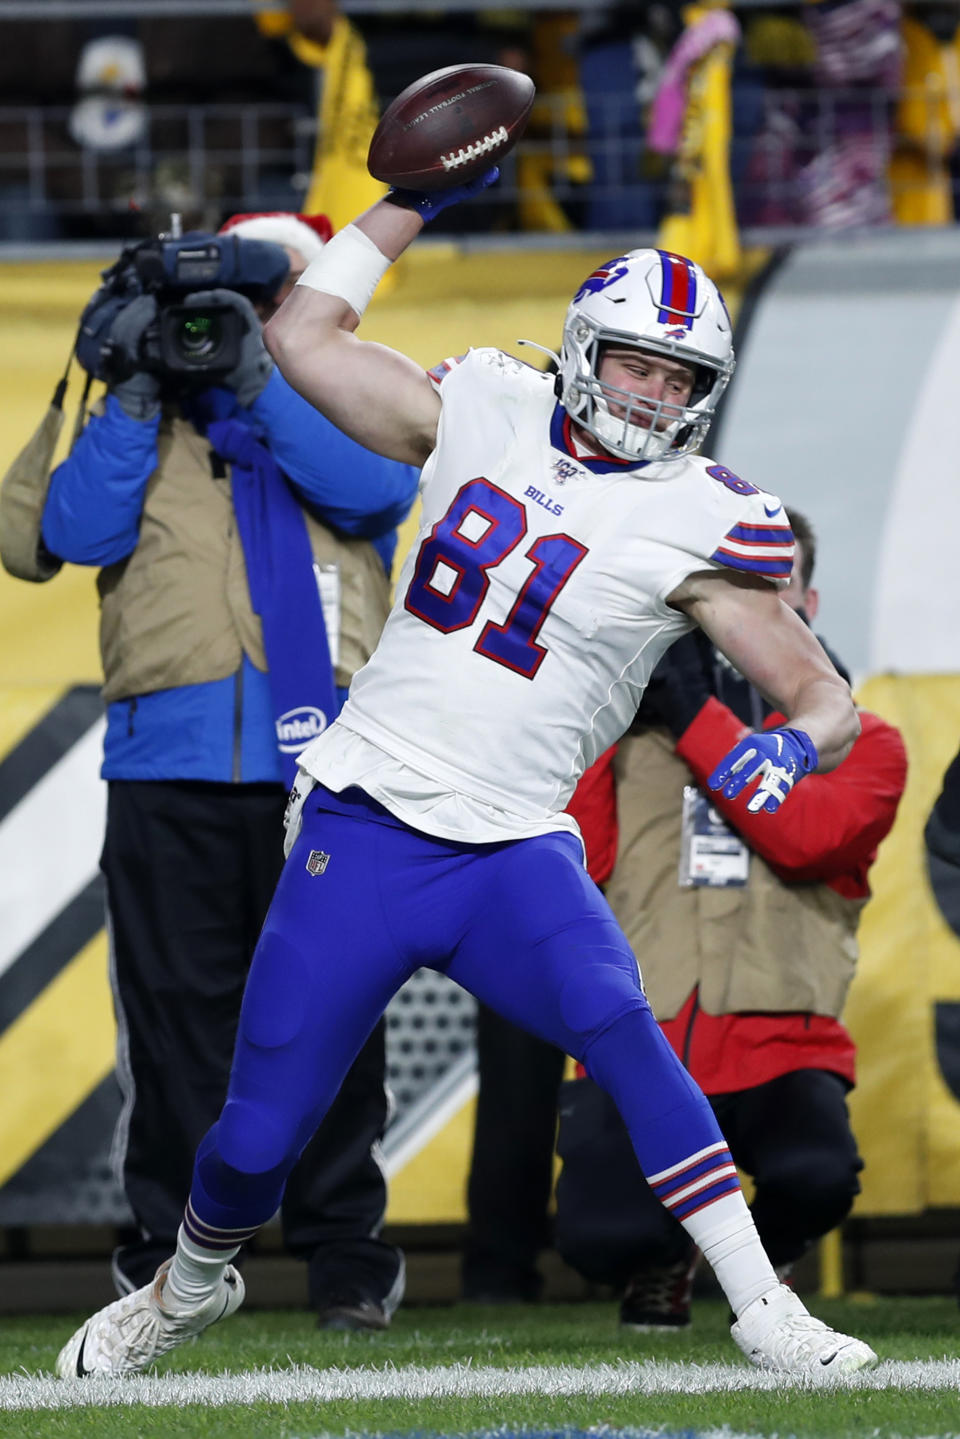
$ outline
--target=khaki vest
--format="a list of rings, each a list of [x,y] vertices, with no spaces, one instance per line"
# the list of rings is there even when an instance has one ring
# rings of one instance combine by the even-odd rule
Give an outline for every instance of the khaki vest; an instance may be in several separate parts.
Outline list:
[[[233,509],[229,468],[224,478],[214,478],[209,444],[186,420],[164,415],[158,441],[158,465],[147,485],[138,545],[129,557],[100,571],[98,585],[101,598],[100,640],[104,674],[104,700],[108,702],[149,692],[225,678],[238,670],[244,653],[261,672],[267,669],[260,621],[251,608],[244,557]],[[337,535],[304,512],[314,558],[321,567],[336,566],[340,579],[340,647],[334,679],[343,687],[371,655],[389,611],[391,590],[380,559],[371,542]]]
[[[137,547],[128,557],[100,571],[97,582],[101,600],[101,640],[105,702],[220,679],[237,672],[242,654],[265,673],[261,620],[253,613],[230,487],[229,465],[223,478],[214,479],[210,445],[186,421],[164,413],[157,444],[158,464],[147,485]],[[340,651],[333,678],[344,687],[370,658],[390,610],[390,583],[371,542],[336,534],[304,510],[312,553],[320,568],[335,568],[340,578]],[[0,559],[10,573],[24,580],[47,581],[60,569],[60,561],[46,555],[40,543],[40,524],[62,412],[51,410],[0,484]]]
[[[100,571],[98,583],[101,600],[101,651],[104,662],[104,701],[226,678],[237,671],[243,652],[260,671],[266,671],[261,620],[253,613],[230,487],[229,465],[222,479],[214,479],[210,444],[185,420],[164,416],[157,442],[158,464],[148,483],[140,525],[140,542],[129,557]],[[334,680],[345,686],[371,655],[390,609],[390,584],[371,542],[335,534],[305,512],[312,551],[320,567],[335,566],[340,572],[340,651]]]
[[[701,1007],[711,1015],[748,1011],[806,1012],[839,1017],[858,958],[856,930],[863,901],[847,900],[824,884],[784,884],[756,853],[751,853],[748,883],[744,887],[679,887],[683,787],[693,782],[686,764],[673,753],[673,739],[665,729],[625,737],[616,760],[620,836],[617,864],[605,893],[638,958],[651,1008],[661,1020],[675,1017],[696,985]]]

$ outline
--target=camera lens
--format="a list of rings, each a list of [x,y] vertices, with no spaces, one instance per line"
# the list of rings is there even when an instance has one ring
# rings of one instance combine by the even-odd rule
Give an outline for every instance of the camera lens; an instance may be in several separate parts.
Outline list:
[[[199,313],[182,318],[176,338],[177,345],[185,359],[194,362],[202,361],[208,363],[215,357],[222,343],[222,327],[219,315]]]

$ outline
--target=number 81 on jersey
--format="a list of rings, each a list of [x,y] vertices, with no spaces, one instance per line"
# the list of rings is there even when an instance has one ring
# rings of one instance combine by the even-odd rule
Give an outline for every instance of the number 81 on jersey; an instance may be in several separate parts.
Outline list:
[[[527,532],[526,510],[519,501],[482,477],[464,483],[445,514],[421,546],[404,603],[406,610],[441,632],[451,633],[473,625],[489,589],[489,575],[519,544]],[[565,534],[540,536],[524,554],[534,566],[503,623],[487,622],[473,647],[477,653],[529,679],[533,679],[548,651],[536,639],[555,599],[589,550]]]

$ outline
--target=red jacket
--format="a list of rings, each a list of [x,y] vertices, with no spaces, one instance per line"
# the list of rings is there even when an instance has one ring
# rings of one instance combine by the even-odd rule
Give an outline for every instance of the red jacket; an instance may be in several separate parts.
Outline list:
[[[834,772],[806,777],[789,795],[783,816],[748,813],[743,795],[734,801],[710,791],[712,804],[785,883],[825,883],[849,899],[869,896],[868,874],[879,844],[892,827],[906,779],[906,752],[899,732],[875,714],[860,711],[861,733],[845,761]],[[805,1013],[741,1013],[713,1016],[700,1012],[695,990],[678,1015],[660,1025],[673,1048],[706,1094],[717,1094],[751,1087],[800,1068],[827,1068],[853,1083],[855,1050],[851,1036],[837,1019]],[[676,750],[705,792],[707,775],[749,730],[728,707],[711,697],[678,741]],[[606,824],[613,830],[616,823],[615,804],[607,798]],[[784,724],[784,717],[773,713],[765,723],[771,728]],[[595,813],[592,828],[602,823]]]

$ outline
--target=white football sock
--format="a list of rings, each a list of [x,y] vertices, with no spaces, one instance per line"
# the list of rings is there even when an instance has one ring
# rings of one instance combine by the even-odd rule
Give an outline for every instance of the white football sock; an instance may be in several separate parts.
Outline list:
[[[185,1304],[192,1306],[210,1297],[217,1287],[227,1266],[239,1251],[239,1246],[228,1251],[205,1249],[186,1237],[182,1224],[178,1233],[176,1252],[164,1285],[164,1298],[173,1301],[172,1308]]]
[[[742,1193],[736,1191],[719,1199],[683,1221],[683,1225],[713,1269],[734,1313],[738,1316],[749,1303],[778,1286],[779,1280],[762,1246],[751,1214]]]

